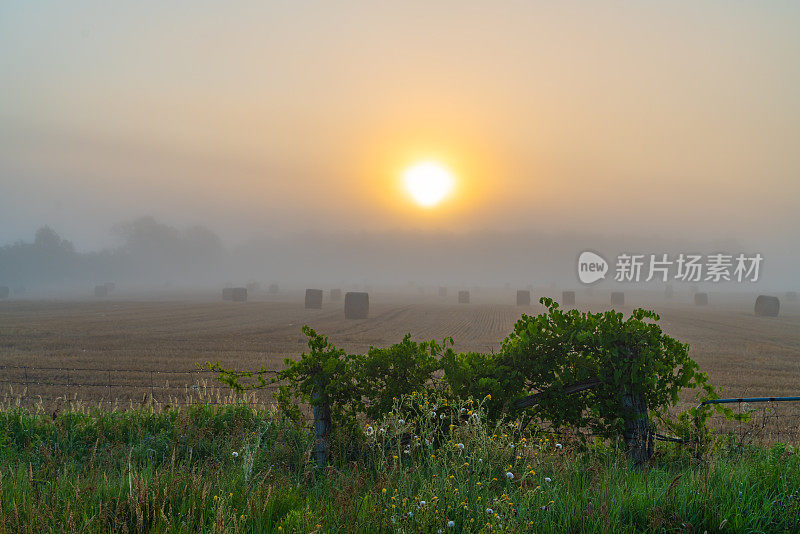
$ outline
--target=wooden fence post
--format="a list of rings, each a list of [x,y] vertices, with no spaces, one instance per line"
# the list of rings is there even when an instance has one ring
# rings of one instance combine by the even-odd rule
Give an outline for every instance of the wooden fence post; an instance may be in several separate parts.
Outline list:
[[[327,466],[327,461],[329,453],[329,440],[332,426],[330,405],[325,402],[322,395],[320,386],[319,390],[314,392],[312,396],[312,406],[314,418],[315,446],[315,455],[318,468],[323,468]]]
[[[649,461],[652,456],[654,447],[654,436],[649,426],[649,418],[648,409],[645,397],[640,393],[634,393],[634,385],[630,382],[622,386],[621,397],[621,407],[624,420],[624,428],[623,435],[629,457],[637,467]],[[632,350],[628,347],[621,347],[620,352],[624,360],[632,361],[639,357],[637,351]]]

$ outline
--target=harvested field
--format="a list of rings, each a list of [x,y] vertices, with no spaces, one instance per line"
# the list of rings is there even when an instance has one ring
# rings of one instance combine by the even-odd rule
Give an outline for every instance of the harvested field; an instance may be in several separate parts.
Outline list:
[[[279,301],[254,301],[233,305],[224,302],[198,301],[149,302],[92,300],[68,302],[7,301],[0,304],[0,386],[6,396],[12,386],[18,396],[27,382],[26,398],[35,400],[40,394],[45,402],[67,395],[93,403],[115,399],[125,404],[141,402],[148,394],[162,402],[194,394],[183,387],[204,379],[213,384],[212,375],[199,373],[195,364],[209,360],[240,369],[281,369],[283,357],[298,357],[307,346],[299,328],[306,323],[329,336],[334,343],[352,352],[365,351],[370,345],[383,346],[400,341],[407,332],[416,340],[454,338],[458,351],[496,351],[521,313],[517,306],[493,304],[479,295],[469,308],[435,298],[378,295],[370,303],[370,318],[356,322],[344,320],[341,303],[324,302],[321,310],[305,310],[302,295]],[[725,397],[800,395],[800,304],[789,303],[777,318],[753,317],[751,299],[697,308],[688,300],[682,304],[661,302],[650,306],[661,314],[664,331],[691,345],[691,354],[715,384],[723,386]],[[800,428],[800,403],[784,403],[779,412],[795,417],[780,423]],[[608,307],[599,303],[577,307],[599,311]],[[618,308],[625,313],[644,302]],[[529,313],[539,313],[543,308],[536,302]]]

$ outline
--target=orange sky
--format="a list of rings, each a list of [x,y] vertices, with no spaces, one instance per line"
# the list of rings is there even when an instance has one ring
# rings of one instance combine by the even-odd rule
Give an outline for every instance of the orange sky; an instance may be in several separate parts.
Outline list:
[[[592,231],[758,238],[799,224],[800,162],[800,13],[795,3],[713,4],[573,3],[410,1],[389,6],[366,2],[331,3],[313,8],[293,3],[254,2],[235,6],[211,2],[185,4],[80,2],[48,7],[25,5],[0,7],[0,68],[4,75],[0,105],[0,205],[5,219],[0,241],[11,241],[45,222],[101,240],[113,222],[147,213],[176,224],[203,223],[235,237],[295,230],[352,231],[391,229]],[[400,169],[419,159],[440,159],[460,177],[456,193],[436,210],[420,210],[398,191]]]

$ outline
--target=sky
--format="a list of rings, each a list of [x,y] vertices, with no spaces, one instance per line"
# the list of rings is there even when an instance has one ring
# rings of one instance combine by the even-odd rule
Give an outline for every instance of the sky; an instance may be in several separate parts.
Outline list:
[[[658,236],[665,239],[741,240],[751,249],[786,250],[800,258],[796,229],[800,223],[800,4],[793,2],[485,2],[437,0],[392,2],[2,2],[0,15],[0,244],[31,238],[38,227],[48,223],[85,251],[113,243],[112,225],[147,214],[175,226],[207,225],[231,243],[303,233],[409,232],[424,235],[479,232],[535,232],[553,235]],[[418,161],[439,161],[456,176],[453,193],[434,208],[417,207],[401,185],[401,171]]]

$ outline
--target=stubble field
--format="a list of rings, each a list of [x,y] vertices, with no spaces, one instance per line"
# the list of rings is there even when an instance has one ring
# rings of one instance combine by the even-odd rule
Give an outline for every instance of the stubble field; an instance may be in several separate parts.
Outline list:
[[[78,400],[89,406],[126,406],[154,400],[161,404],[204,402],[217,398],[201,385],[214,386],[213,374],[200,372],[196,364],[209,361],[244,370],[282,369],[284,357],[298,357],[306,347],[300,328],[304,323],[329,336],[334,343],[353,353],[365,351],[370,345],[383,346],[398,342],[407,332],[416,340],[440,339],[452,335],[457,351],[496,351],[522,313],[536,314],[544,310],[538,303],[525,307],[513,306],[513,291],[474,291],[471,305],[458,305],[454,294],[444,299],[431,295],[373,293],[369,320],[345,320],[341,302],[326,301],[321,310],[304,310],[302,292],[256,296],[246,303],[219,302],[211,294],[162,300],[125,299],[57,301],[8,301],[0,303],[0,396],[5,402],[40,403],[47,409]],[[664,331],[691,346],[691,355],[728,397],[800,395],[800,303],[783,301],[779,318],[756,318],[752,312],[753,296],[713,295],[710,306],[696,307],[686,298],[665,299],[643,293],[628,296],[626,306],[616,308],[626,313],[639,306],[658,311]],[[787,433],[796,438],[800,420],[800,403],[740,406],[739,409],[758,409],[757,416],[769,422],[769,432]],[[597,311],[608,309],[607,296],[598,292],[592,296],[579,294],[577,309]],[[269,403],[269,391],[255,398]]]

